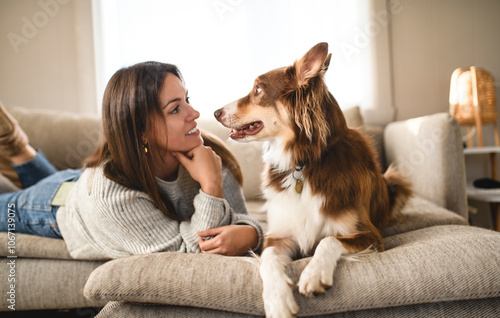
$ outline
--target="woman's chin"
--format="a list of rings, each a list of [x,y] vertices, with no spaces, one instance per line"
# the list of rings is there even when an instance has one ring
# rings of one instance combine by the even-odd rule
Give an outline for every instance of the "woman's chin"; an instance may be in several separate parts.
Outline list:
[[[196,140],[192,140],[186,141],[186,142],[181,149],[183,150],[177,150],[180,152],[186,153],[202,145],[203,145],[204,142],[200,135],[200,137]]]

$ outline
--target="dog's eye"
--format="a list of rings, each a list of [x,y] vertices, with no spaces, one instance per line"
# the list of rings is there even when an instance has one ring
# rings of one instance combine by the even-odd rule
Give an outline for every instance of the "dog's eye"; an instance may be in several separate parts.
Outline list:
[[[261,88],[257,86],[256,85],[255,92],[257,95],[262,91],[262,88]]]

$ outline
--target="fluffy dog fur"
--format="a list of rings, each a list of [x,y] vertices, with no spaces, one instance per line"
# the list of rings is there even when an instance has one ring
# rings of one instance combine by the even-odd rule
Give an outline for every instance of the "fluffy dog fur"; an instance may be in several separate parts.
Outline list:
[[[390,168],[383,176],[374,151],[366,137],[354,129],[349,129],[337,102],[325,85],[323,77],[328,68],[331,56],[327,43],[319,43],[291,66],[276,69],[258,77],[251,92],[246,96],[216,111],[215,116],[224,126],[232,128],[231,137],[239,141],[265,140],[263,159],[267,166],[263,176],[263,192],[268,202],[268,230],[261,259],[260,271],[263,282],[263,298],[267,317],[290,317],[299,312],[290,287],[293,283],[285,273],[285,267],[293,258],[314,256],[301,274],[298,284],[300,294],[311,297],[324,291],[333,284],[333,274],[338,260],[342,255],[355,253],[369,249],[383,251],[382,231],[389,221],[402,207],[411,193],[409,185],[398,172]]]

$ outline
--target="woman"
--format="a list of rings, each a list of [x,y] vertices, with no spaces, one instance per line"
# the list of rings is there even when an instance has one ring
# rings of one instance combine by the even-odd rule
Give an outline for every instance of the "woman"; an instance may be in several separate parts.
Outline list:
[[[15,218],[9,220],[6,213],[2,216],[0,230],[7,231],[8,222],[15,223],[16,232],[63,238],[72,257],[83,259],[106,259],[164,251],[200,252],[230,255],[243,255],[251,249],[259,249],[263,232],[258,222],[247,214],[241,187],[241,172],[236,160],[221,142],[206,134],[202,136],[195,123],[200,114],[191,107],[180,71],[173,65],[155,62],[145,62],[117,71],[109,81],[104,95],[102,112],[103,134],[100,146],[86,159],[83,170],[67,170],[58,172],[50,165],[41,152],[37,152],[29,145],[26,137],[15,121],[4,109],[0,109],[0,152],[9,157],[25,190],[0,195],[0,203],[9,208]]]

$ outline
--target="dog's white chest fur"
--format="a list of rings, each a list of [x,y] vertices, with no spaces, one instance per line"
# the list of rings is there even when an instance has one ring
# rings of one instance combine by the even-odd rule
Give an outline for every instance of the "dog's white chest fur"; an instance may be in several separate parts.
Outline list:
[[[313,196],[307,180],[304,180],[304,184],[302,193],[297,193],[294,186],[296,181],[290,174],[284,181],[282,186],[286,189],[280,192],[270,188],[264,189],[264,194],[268,201],[268,231],[267,235],[275,237],[290,238],[294,240],[298,245],[303,256],[310,256],[321,239],[327,236],[348,235],[354,232],[355,222],[346,218],[340,219],[334,219],[321,212],[325,200],[323,196]]]

